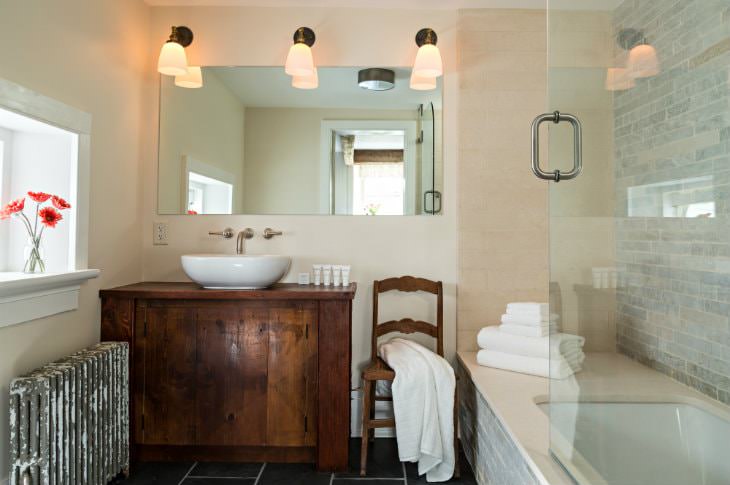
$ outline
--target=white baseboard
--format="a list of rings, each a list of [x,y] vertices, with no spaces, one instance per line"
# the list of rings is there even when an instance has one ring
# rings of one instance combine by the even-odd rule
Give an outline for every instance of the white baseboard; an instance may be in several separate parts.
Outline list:
[[[351,391],[351,437],[362,437],[362,431],[361,424],[362,420],[362,412],[361,401],[362,393],[359,391]],[[376,401],[376,417],[380,418],[393,417],[392,403],[387,401]],[[388,428],[380,428],[375,430],[375,437],[382,438],[391,438],[395,437],[395,430]]]

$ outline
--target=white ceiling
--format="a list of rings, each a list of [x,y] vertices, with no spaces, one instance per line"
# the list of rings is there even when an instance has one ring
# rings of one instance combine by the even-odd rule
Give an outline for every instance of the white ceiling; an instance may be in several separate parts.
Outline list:
[[[396,73],[395,87],[387,91],[370,91],[359,87],[357,83],[358,67],[318,67],[319,88],[312,90],[295,89],[291,85],[291,78],[285,74],[283,67],[204,67],[204,77],[213,73],[248,107],[328,108],[374,109],[393,110],[415,110],[419,104],[426,104],[432,101],[438,110],[441,104],[441,89],[430,91],[416,91],[409,88],[410,68],[392,68]]]

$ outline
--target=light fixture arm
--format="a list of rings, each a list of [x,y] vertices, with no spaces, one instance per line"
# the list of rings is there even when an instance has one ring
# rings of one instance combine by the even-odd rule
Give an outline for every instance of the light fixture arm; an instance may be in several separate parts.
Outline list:
[[[417,32],[415,39],[417,46],[420,47],[423,45],[428,44],[436,45],[438,38],[436,33],[433,29],[429,28],[423,28]]]

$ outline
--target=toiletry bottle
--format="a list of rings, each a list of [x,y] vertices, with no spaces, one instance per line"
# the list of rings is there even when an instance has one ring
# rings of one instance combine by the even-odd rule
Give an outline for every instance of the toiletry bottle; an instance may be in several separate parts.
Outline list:
[[[324,286],[330,286],[331,284],[332,272],[332,265],[327,265],[327,264],[322,266],[322,278]]]
[[[349,286],[350,284],[350,265],[341,265],[341,270],[342,286]]]
[[[319,287],[322,283],[322,271],[323,265],[321,264],[314,264],[313,267],[313,273],[314,285]]]
[[[333,265],[332,268],[332,278],[333,286],[337,287],[341,286],[341,266],[339,265]]]

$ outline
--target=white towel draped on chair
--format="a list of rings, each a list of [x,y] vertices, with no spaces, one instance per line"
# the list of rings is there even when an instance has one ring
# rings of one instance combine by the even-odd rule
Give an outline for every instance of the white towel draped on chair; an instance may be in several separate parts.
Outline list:
[[[445,359],[417,343],[401,338],[395,338],[379,346],[379,356],[395,371],[396,377],[392,384],[392,392],[399,456],[401,461],[418,462],[418,475],[426,474],[427,482],[441,482],[449,480],[453,476],[455,463],[453,414],[454,410],[455,378],[453,369]]]

